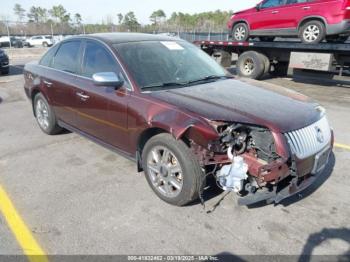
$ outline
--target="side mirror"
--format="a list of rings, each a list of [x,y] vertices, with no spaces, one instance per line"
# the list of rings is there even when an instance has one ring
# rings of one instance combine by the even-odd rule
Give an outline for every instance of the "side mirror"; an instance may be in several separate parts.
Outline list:
[[[99,73],[95,73],[92,77],[95,85],[100,86],[109,86],[114,87],[117,89],[123,86],[124,82],[124,81],[119,78],[116,73],[112,72],[103,72]]]
[[[257,5],[256,6],[256,10],[259,11],[261,10],[261,3]]]

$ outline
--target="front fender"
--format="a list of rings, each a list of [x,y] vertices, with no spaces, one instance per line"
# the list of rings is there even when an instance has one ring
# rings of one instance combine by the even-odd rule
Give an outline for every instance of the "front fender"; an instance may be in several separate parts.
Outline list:
[[[195,143],[204,147],[207,147],[210,141],[218,139],[218,133],[209,123],[204,120],[196,118],[191,116],[175,110],[169,111],[164,111],[152,117],[149,122],[151,126],[165,130],[169,133],[173,135],[175,139],[180,139],[185,138],[194,141]]]

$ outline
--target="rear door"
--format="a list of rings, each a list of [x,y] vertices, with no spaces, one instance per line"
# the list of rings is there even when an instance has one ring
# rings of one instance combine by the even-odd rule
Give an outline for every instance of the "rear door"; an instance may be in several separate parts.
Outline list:
[[[260,6],[259,10],[255,15],[251,17],[250,26],[251,31],[258,30],[266,30],[278,28],[286,28],[286,21],[285,16],[284,7],[286,0],[265,0]]]
[[[59,47],[55,55],[51,64],[52,69],[47,75],[43,77],[43,83],[46,87],[47,91],[55,112],[58,119],[76,128],[76,114],[75,109],[76,103],[76,99],[75,95],[76,91],[76,77],[80,62],[81,44],[81,40],[64,41]]]
[[[125,79],[120,66],[116,60],[112,52],[104,44],[94,40],[86,40],[85,45],[81,71],[80,76],[77,82],[79,87],[76,91],[75,96],[77,100],[77,116],[79,129],[88,134],[106,143],[122,150],[127,151],[128,143],[127,112],[129,97],[131,91],[127,82],[125,82],[124,86],[116,90],[112,87],[102,86],[95,85],[92,78],[93,74],[104,72],[115,72],[121,79]]]
[[[310,0],[287,0],[286,6],[285,7],[285,11],[286,27],[289,28],[297,29],[300,22],[305,16],[309,14],[312,9],[310,5]]]

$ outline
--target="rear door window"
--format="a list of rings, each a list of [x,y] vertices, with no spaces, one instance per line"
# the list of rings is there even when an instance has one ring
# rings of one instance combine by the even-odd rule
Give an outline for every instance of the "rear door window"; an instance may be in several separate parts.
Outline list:
[[[59,46],[60,45],[57,45],[49,49],[46,53],[42,58],[39,63],[40,65],[44,66],[51,67],[53,58]]]
[[[72,73],[77,73],[79,62],[79,55],[80,51],[81,41],[70,41],[64,43],[60,45],[59,49],[56,54],[53,61],[53,68],[67,72]]]

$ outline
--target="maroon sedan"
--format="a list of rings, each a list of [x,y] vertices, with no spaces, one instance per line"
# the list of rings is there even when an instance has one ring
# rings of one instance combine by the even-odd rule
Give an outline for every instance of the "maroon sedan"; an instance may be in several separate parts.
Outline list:
[[[327,164],[333,145],[333,133],[329,125],[323,108],[302,95],[283,89],[278,90],[250,85],[234,79],[209,56],[193,45],[182,40],[168,37],[140,34],[119,34],[100,34],[70,38],[52,47],[38,63],[30,63],[25,66],[25,92],[32,102],[34,115],[41,129],[47,134],[54,135],[66,129],[76,132],[135,161],[140,172],[144,171],[148,182],[156,194],[166,202],[176,205],[184,205],[200,197],[208,175],[213,175],[222,189],[236,192],[239,203],[246,205],[262,201],[277,202],[309,186]]]

